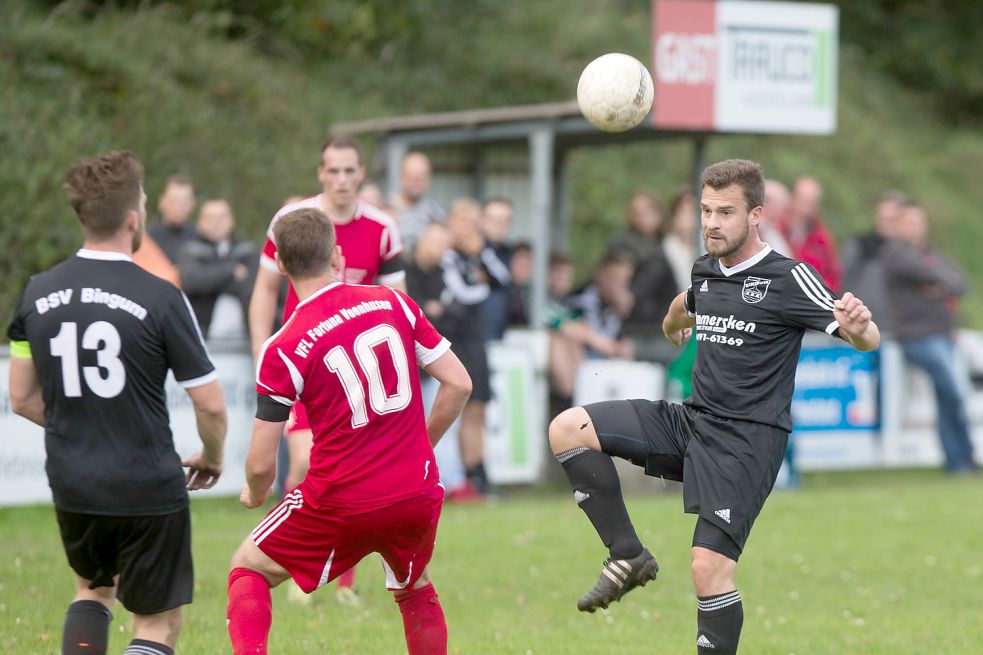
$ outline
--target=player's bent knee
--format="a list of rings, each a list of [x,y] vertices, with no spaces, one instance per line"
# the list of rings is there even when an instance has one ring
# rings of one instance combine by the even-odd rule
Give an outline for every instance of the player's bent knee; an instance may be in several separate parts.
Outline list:
[[[704,548],[693,547],[691,557],[691,571],[694,584],[699,595],[706,595],[728,591],[733,588],[733,577],[736,566],[736,562],[723,555]]]
[[[586,437],[594,435],[592,430],[589,435],[583,428],[589,424],[589,414],[581,407],[573,407],[562,412],[551,421],[548,432],[550,444],[554,453],[559,453],[574,448],[583,447],[598,448]],[[596,435],[592,441],[596,442]]]

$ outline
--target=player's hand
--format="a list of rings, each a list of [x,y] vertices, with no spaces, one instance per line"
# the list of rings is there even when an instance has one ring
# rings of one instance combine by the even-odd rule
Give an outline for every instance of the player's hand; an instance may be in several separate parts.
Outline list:
[[[692,332],[692,328],[685,328],[680,330],[672,332],[664,332],[665,336],[669,342],[676,346],[680,346],[686,343],[689,339]]]
[[[264,503],[271,493],[272,488],[267,490],[260,498],[254,497],[248,484],[244,484],[240,494],[240,501],[246,508],[253,509],[259,507]]]
[[[218,463],[211,461],[205,457],[203,451],[199,452],[183,460],[182,461],[182,466],[187,467],[188,471],[186,475],[186,488],[191,491],[202,489],[210,489],[216,484],[220,477],[222,470],[222,465],[220,459]]]
[[[841,330],[853,336],[860,336],[864,334],[870,323],[872,316],[870,311],[859,298],[855,297],[851,292],[846,292],[842,297],[834,302],[833,314],[839,325]]]

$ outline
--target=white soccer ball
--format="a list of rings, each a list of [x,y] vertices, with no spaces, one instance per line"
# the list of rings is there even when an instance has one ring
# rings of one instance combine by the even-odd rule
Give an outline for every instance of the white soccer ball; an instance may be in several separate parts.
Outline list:
[[[623,132],[639,124],[648,114],[652,107],[654,96],[653,80],[647,68],[634,57],[620,53],[608,53],[593,60],[584,69],[578,82],[577,97],[580,110],[586,119],[598,129],[608,132]]]

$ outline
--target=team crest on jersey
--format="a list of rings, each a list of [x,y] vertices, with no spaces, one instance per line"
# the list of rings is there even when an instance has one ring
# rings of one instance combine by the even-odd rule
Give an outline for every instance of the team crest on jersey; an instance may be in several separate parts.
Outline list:
[[[758,303],[766,296],[771,280],[757,277],[749,276],[744,282],[742,290],[742,299],[746,302],[752,304]]]

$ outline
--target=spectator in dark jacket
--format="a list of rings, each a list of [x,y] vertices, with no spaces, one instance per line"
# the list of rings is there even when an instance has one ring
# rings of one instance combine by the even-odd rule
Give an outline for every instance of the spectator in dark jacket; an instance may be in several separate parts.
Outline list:
[[[481,228],[486,240],[486,244],[494,253],[496,258],[509,268],[514,249],[506,241],[511,230],[514,218],[514,209],[511,201],[504,198],[491,198],[482,205]],[[488,340],[501,340],[508,322],[508,305],[509,291],[512,286],[511,282],[505,285],[493,287],[483,307],[486,326],[486,336]]]
[[[954,330],[956,326],[954,311],[956,299],[967,291],[968,286],[961,271],[927,243],[928,222],[925,210],[917,204],[909,203],[902,208],[895,230],[896,238],[883,247],[881,256],[886,276],[886,286],[893,313],[895,334],[908,360],[925,371],[933,381],[938,413],[937,426],[945,460],[945,471],[952,473],[967,473],[976,469],[964,400],[963,387],[956,373]]]
[[[507,286],[511,281],[508,267],[497,258],[493,249],[487,246],[479,226],[481,206],[471,198],[460,198],[453,203],[447,223],[453,237],[453,249],[445,253],[442,263],[444,287],[452,302],[445,303],[445,319],[441,322],[442,332],[452,343],[452,349],[465,366],[472,378],[473,388],[471,396],[462,413],[459,433],[461,456],[469,484],[479,494],[489,494],[491,490],[484,463],[485,406],[491,398],[490,376],[486,350],[486,333],[482,308],[492,288]]]
[[[176,264],[183,244],[195,237],[195,227],[188,222],[195,208],[195,193],[191,179],[182,175],[172,175],[166,180],[164,188],[158,200],[159,219],[148,226],[147,231],[172,263]]]
[[[895,235],[896,227],[903,205],[909,202],[907,196],[899,191],[888,191],[882,195],[876,206],[873,229],[847,242],[842,249],[842,257],[844,272],[844,291],[849,291],[862,298],[870,310],[881,332],[882,338],[893,336],[893,314],[891,310],[886,286],[884,262],[880,255],[883,249]]]
[[[239,241],[234,235],[235,219],[229,203],[221,198],[203,202],[198,217],[195,236],[183,245],[178,256],[178,266],[183,288],[190,301],[203,333],[207,338],[237,339],[247,337],[245,313],[256,270],[257,254],[254,244]]]

